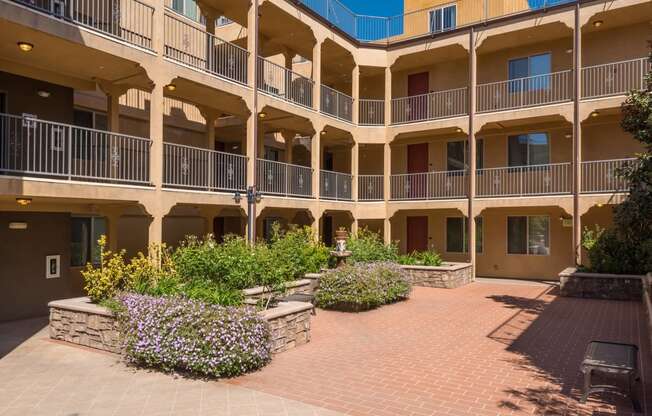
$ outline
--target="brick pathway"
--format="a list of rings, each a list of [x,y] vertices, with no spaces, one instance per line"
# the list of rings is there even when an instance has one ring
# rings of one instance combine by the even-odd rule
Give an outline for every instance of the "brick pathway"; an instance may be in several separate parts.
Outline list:
[[[319,311],[313,322],[312,343],[277,356],[271,365],[261,371],[231,381],[238,385],[354,415],[478,415],[523,414],[578,415],[614,414],[626,415],[632,412],[627,401],[613,394],[594,398],[586,405],[578,405],[582,377],[578,369],[586,345],[592,338],[640,344],[644,380],[652,380],[652,373],[648,368],[650,354],[642,305],[638,303],[564,298],[553,296],[557,289],[538,284],[512,284],[478,282],[462,288],[451,290],[416,288],[410,301],[359,314]],[[645,396],[652,397],[649,387]],[[652,405],[647,399],[647,409]]]

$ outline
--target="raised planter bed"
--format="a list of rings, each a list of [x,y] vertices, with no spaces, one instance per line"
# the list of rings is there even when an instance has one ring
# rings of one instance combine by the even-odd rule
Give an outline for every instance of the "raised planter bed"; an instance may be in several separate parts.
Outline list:
[[[311,279],[303,279],[299,280],[291,281],[285,284],[285,289],[284,294],[289,295],[299,293],[313,294],[314,292]],[[245,299],[252,300],[258,300],[274,292],[277,292],[268,287],[260,286],[243,290]]]
[[[119,353],[121,349],[120,336],[116,319],[112,311],[93,303],[86,297],[53,301],[48,304],[50,311],[50,321],[49,328],[50,338],[114,353]],[[310,341],[310,326],[311,312],[313,307],[310,303],[298,302],[283,302],[272,308],[259,313],[270,324],[272,335],[272,353],[279,353]]]
[[[472,282],[473,278],[472,271],[472,265],[469,263],[445,263],[440,266],[432,266],[402,265],[401,267],[406,273],[410,281],[414,286],[418,286],[440,288],[446,288],[450,289],[460,287]]]
[[[630,300],[641,301],[643,294],[643,287],[644,275],[624,275],[580,272],[576,268],[572,267],[566,269],[559,274],[560,282],[560,294],[563,296],[601,299],[624,300]]]

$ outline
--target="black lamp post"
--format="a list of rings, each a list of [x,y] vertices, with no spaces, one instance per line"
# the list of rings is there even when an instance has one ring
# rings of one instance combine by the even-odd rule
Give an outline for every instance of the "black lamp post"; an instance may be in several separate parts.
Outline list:
[[[248,223],[247,230],[247,240],[251,243],[255,243],[256,229],[256,204],[262,200],[262,194],[253,186],[249,186],[247,190],[247,219]],[[239,204],[242,198],[240,192],[236,192],[233,198],[235,202]]]

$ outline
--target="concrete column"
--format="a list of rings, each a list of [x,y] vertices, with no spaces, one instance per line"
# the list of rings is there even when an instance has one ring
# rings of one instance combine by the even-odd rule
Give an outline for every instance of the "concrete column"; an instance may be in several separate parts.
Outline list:
[[[119,125],[119,100],[120,96],[116,93],[112,93],[107,95],[107,112],[108,130],[117,134],[120,130]]]
[[[149,133],[149,136],[152,141],[150,160],[150,178],[153,185],[159,190],[161,189],[163,177],[163,152],[164,148],[163,144],[164,140],[163,117],[164,112],[163,95],[164,82],[159,81],[154,87],[150,95]]]
[[[385,67],[385,91],[384,95],[385,99],[385,125],[388,126],[391,124],[392,104],[392,73],[390,67]]]
[[[203,107],[199,108],[199,109],[206,122],[206,129],[205,133],[206,143],[206,149],[215,150],[215,123],[220,114],[217,110],[209,108]]]
[[[252,1],[247,14],[247,50],[249,51],[248,68],[248,84],[255,88],[251,93],[256,93],[257,79],[256,75],[258,70],[257,61],[257,57],[259,48],[258,29],[259,22],[258,9],[258,0]],[[257,112],[257,108],[252,108],[251,110],[255,115]]]
[[[201,10],[205,17],[206,35],[206,68],[210,71],[214,68],[215,64],[213,60],[213,54],[215,45],[213,37],[215,34],[215,30],[216,16],[211,11]]]
[[[160,56],[162,56],[164,52],[164,32],[165,24],[164,20],[165,2],[162,0],[154,0],[148,4],[154,7],[152,23],[152,49]]]
[[[161,244],[163,240],[162,237],[163,220],[164,214],[161,212],[151,213],[150,223],[148,230],[148,243],[150,247],[154,244]],[[150,250],[150,255],[153,256],[159,254]],[[156,262],[160,262],[160,258],[155,258]]]
[[[257,116],[255,113],[248,116],[246,128],[246,140],[245,153],[248,159],[247,164],[247,186],[254,186],[255,182],[256,163],[257,153]]]
[[[353,220],[351,226],[351,235],[357,235],[359,227],[358,220],[357,218],[353,218]]]
[[[354,141],[351,148],[351,163],[352,185],[352,199],[357,202],[358,199],[358,194],[359,172],[359,144]]]
[[[387,141],[384,145],[383,164],[383,169],[384,175],[383,180],[384,202],[385,200],[386,213],[390,212],[389,211],[389,202],[391,198],[391,146]],[[384,221],[384,241],[387,243],[391,242],[391,224],[387,213]]]
[[[580,11],[580,5],[576,3],[575,10],[574,35],[574,58],[573,63],[574,85],[574,101],[573,130],[573,243],[575,263],[578,265],[582,264],[581,235],[580,197],[582,178],[581,166],[582,156],[582,134],[580,110],[581,84],[582,41]]]
[[[472,278],[475,279],[476,265],[476,226],[474,212],[474,202],[476,191],[476,141],[474,119],[475,119],[476,103],[477,67],[477,61],[475,41],[476,34],[472,26],[469,33],[469,106],[468,110],[469,118],[469,137],[468,141],[469,149],[469,159],[468,163],[469,167],[469,177],[467,225],[469,262],[472,264]]]
[[[312,185],[313,195],[315,199],[319,199],[320,195],[320,177],[321,155],[321,138],[320,131],[317,131],[313,136],[311,142],[311,166],[313,171],[312,178]]]
[[[285,142],[285,162],[291,164],[293,160],[293,153],[294,137],[294,133],[289,131],[283,131],[282,134],[283,137]]]
[[[359,113],[360,91],[360,68],[357,64],[353,69],[352,74],[352,94],[353,102],[352,115],[352,119],[354,124],[359,124]]]
[[[383,232],[384,236],[384,242],[387,244],[391,243],[391,223],[390,218],[385,218],[384,221],[384,228]]]
[[[321,104],[321,50],[322,42],[318,39],[316,43],[313,47],[312,64],[313,65],[312,72],[312,78],[314,82],[313,89],[313,108],[319,111]]]
[[[258,122],[258,126],[257,133],[258,133],[257,140],[257,156],[260,160],[265,158],[265,133],[263,125],[263,122],[259,120]]]
[[[108,249],[114,253],[119,250],[118,241],[118,232],[119,220],[121,216],[121,211],[115,210],[106,213],[105,216],[108,222],[107,229]]]

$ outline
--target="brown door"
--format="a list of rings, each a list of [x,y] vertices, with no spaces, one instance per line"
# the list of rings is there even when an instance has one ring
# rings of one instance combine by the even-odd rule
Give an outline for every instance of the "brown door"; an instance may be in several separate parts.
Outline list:
[[[216,242],[218,243],[222,243],[224,242],[225,230],[225,218],[223,217],[214,217],[213,222],[213,234]]]
[[[409,99],[407,104],[405,107],[406,114],[405,115],[407,121],[425,120],[428,113],[428,98],[420,95],[427,94],[429,91],[429,72],[424,72],[422,73],[413,74],[408,76],[408,96],[413,98]]]
[[[410,253],[414,251],[426,251],[428,247],[428,216],[419,216],[417,217],[407,217],[407,252]]]
[[[405,177],[406,194],[412,199],[422,199],[427,197],[427,176],[424,172],[428,172],[428,143],[416,144],[408,145],[407,150],[407,169],[409,174],[416,174]]]

